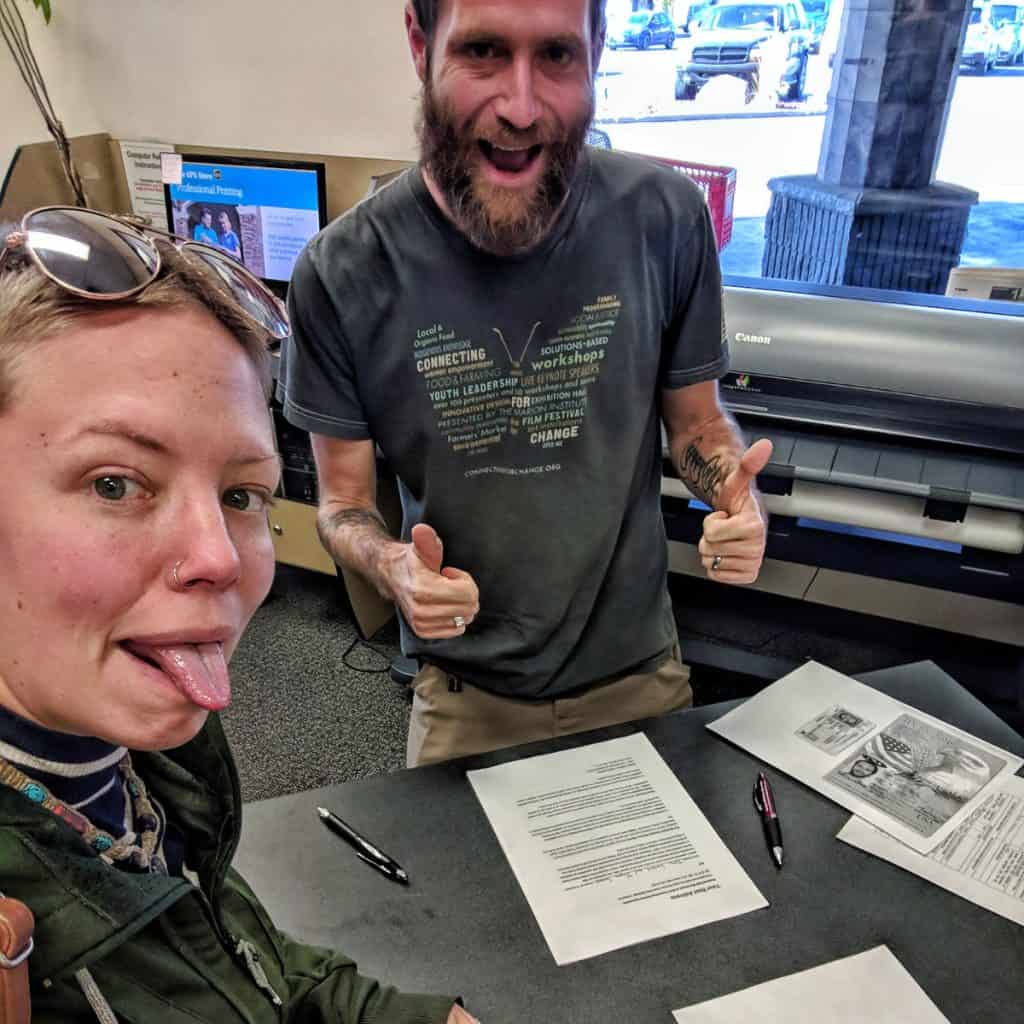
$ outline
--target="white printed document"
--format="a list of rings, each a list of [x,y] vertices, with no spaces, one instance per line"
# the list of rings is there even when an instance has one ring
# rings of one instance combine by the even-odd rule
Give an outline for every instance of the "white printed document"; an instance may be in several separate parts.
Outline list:
[[[947,1019],[885,945],[794,974],[759,984],[725,996],[675,1011],[675,1024],[747,1024],[752,1021],[784,1021],[788,1024],[865,1024],[949,1024]]]
[[[838,838],[916,874],[974,903],[1024,926],[1024,779],[1012,776],[992,787],[969,817],[936,848],[927,855],[918,854],[857,817],[853,816],[838,834]]]
[[[146,218],[148,224],[164,229],[167,223],[162,174],[162,154],[175,152],[172,144],[165,143],[120,141],[120,148],[133,213]]]
[[[840,804],[921,854],[936,847],[963,822],[996,783],[1016,773],[1024,760],[820,664],[808,662],[706,727]]]
[[[768,906],[765,900],[644,734],[625,737],[466,773],[528,901],[557,964],[561,965]]]

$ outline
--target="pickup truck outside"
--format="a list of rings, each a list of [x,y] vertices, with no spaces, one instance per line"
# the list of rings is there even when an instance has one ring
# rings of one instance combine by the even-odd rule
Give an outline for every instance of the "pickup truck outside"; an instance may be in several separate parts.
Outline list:
[[[747,82],[747,102],[756,96],[762,87],[774,88],[781,99],[798,100],[804,97],[809,55],[814,36],[810,22],[800,0],[753,2],[749,0],[719,0],[718,4],[707,9],[700,18],[700,26],[693,34],[689,60],[677,67],[675,93],[676,100],[693,100],[704,85],[716,75],[733,75]]]

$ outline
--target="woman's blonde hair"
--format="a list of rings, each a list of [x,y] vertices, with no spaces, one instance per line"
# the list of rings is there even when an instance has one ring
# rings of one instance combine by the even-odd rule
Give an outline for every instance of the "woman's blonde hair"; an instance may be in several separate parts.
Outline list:
[[[210,313],[236,338],[258,371],[265,393],[269,395],[270,380],[268,338],[214,282],[211,274],[199,268],[169,244],[159,244],[161,256],[161,268],[157,279],[140,293],[127,299],[114,301],[98,301],[81,298],[63,289],[46,277],[23,251],[10,252],[0,273],[0,413],[4,412],[10,401],[15,378],[14,371],[18,355],[33,343],[64,333],[90,317],[111,309],[137,307],[163,311],[198,307]],[[0,227],[0,241],[15,229]]]

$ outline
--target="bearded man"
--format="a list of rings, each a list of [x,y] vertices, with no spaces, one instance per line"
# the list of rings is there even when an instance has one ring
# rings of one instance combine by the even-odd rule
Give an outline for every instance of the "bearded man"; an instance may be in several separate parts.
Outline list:
[[[708,212],[697,186],[663,165],[583,145],[593,111],[593,79],[604,41],[604,0],[412,0],[405,10],[406,35],[422,88],[419,165],[340,218],[311,242],[297,263],[288,297],[294,333],[283,354],[280,393],[287,419],[311,433],[320,484],[319,535],[336,561],[360,572],[399,607],[403,652],[418,659],[407,762],[420,764],[672,711],[693,702],[667,590],[667,548],[660,506],[663,422],[674,467],[690,489],[711,507],[699,548],[708,573],[725,583],[751,583],[763,559],[766,520],[752,483],[772,453],[765,439],[748,449],[719,404],[717,381],[728,368],[717,251]],[[375,506],[375,445],[397,475],[403,510],[402,540],[390,538]]]

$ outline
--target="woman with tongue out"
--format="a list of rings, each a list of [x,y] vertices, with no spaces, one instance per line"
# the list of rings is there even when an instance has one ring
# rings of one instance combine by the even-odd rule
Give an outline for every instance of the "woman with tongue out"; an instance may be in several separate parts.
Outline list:
[[[295,943],[274,929],[253,894],[228,865],[239,835],[241,803],[236,772],[216,712],[230,703],[228,662],[246,624],[269,590],[274,562],[265,514],[280,473],[266,405],[267,339],[287,333],[287,319],[274,298],[232,262],[201,245],[177,250],[109,217],[82,210],[48,210],[28,214],[19,230],[0,234],[0,476],[15,484],[0,509],[0,893],[25,903],[36,914],[35,949],[28,961],[34,1024],[102,1019],[276,1022],[296,1015],[307,1021],[470,1022],[451,997],[408,996],[359,975],[348,958]]]

